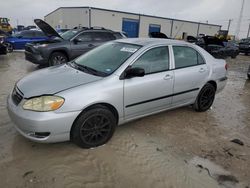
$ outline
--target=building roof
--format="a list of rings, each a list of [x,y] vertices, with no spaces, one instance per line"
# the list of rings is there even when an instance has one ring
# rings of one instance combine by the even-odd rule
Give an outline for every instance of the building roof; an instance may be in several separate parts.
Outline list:
[[[178,19],[163,17],[150,15],[144,14],[135,13],[123,11],[113,10],[100,8],[92,7],[88,7],[85,6],[81,7],[60,7],[50,13],[44,16],[46,17],[55,12],[59,10],[60,9],[70,9],[83,8],[94,9],[98,10],[114,12],[128,14],[140,16],[144,16],[148,17],[164,19],[178,21],[193,23],[198,24],[213,26],[221,27],[221,25],[213,24],[206,23],[200,22],[191,21]]]

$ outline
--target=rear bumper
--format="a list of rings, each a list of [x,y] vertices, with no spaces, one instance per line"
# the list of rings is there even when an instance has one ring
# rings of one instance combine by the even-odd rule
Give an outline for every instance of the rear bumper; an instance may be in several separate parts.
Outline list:
[[[225,88],[227,81],[228,78],[227,77],[223,77],[217,80],[217,88],[216,93],[219,93],[220,92]]]
[[[11,119],[14,123],[14,125],[17,131],[26,138],[36,142],[47,143],[66,141],[70,139],[70,131],[73,123],[76,118],[80,112],[69,112],[65,113],[47,112],[38,112],[23,110],[22,106],[23,102],[16,106],[13,102],[11,95],[8,97],[7,104],[8,112]],[[47,134],[44,136],[39,136],[42,134],[44,135],[45,132]]]

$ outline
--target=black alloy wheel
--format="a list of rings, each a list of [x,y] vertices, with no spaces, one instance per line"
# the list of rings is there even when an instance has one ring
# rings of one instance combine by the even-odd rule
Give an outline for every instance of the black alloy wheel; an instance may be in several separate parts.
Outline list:
[[[71,132],[71,140],[79,146],[83,148],[90,148],[99,146],[105,144],[112,136],[115,130],[116,124],[116,120],[112,112],[108,109],[106,107],[100,106],[101,107],[91,109],[85,112],[83,112],[73,125]]]
[[[50,66],[53,66],[63,64],[69,61],[68,60],[68,59],[66,55],[60,52],[56,52],[52,54],[49,61]]]
[[[215,96],[216,91],[213,85],[209,83],[207,83],[201,90],[198,96],[194,105],[194,108],[196,111],[203,112],[207,110],[212,106]]]

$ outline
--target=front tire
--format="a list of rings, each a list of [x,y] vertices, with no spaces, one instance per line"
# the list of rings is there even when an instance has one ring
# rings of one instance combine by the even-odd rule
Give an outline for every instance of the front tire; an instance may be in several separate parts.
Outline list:
[[[68,58],[67,57],[64,53],[60,52],[56,52],[52,53],[49,59],[49,65],[52,66],[63,64],[67,62],[68,62]]]
[[[14,49],[13,45],[10,43],[6,43],[7,53],[12,53]]]
[[[207,111],[212,105],[214,100],[216,91],[214,86],[212,84],[208,83],[207,83],[201,90],[196,100],[194,105],[193,106],[196,111],[201,112]]]
[[[99,105],[86,111],[81,114],[80,115],[74,123],[74,124],[71,130],[71,140],[77,145],[83,148],[91,148],[99,146],[104,144],[108,142],[111,138],[112,137],[116,127],[116,119],[113,113],[107,108],[103,106]]]

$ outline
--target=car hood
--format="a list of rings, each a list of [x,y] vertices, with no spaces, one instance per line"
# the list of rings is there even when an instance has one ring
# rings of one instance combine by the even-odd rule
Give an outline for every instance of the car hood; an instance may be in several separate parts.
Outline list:
[[[75,69],[67,65],[58,65],[60,66],[56,66],[43,69],[32,73],[23,78],[19,81],[16,84],[19,90],[23,93],[24,97],[24,98],[28,98],[36,96],[47,95],[51,95],[59,92],[65,90],[82,85],[97,81],[103,78],[101,77],[100,77],[82,72]]]
[[[51,37],[58,37],[63,39],[49,24],[40,19],[35,19],[34,21],[37,26],[43,31],[46,36]]]

